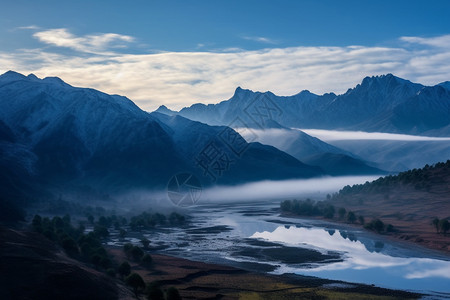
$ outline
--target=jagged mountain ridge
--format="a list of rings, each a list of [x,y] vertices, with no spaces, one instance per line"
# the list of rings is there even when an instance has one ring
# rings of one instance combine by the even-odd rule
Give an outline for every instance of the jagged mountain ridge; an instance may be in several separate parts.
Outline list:
[[[230,125],[238,115],[249,126],[253,126],[255,122],[247,108],[257,101],[265,101],[271,104],[279,112],[269,116],[275,121],[286,127],[338,130],[355,130],[413,134],[423,134],[440,135],[439,129],[443,128],[444,136],[446,126],[450,125],[450,96],[447,82],[432,87],[428,87],[402,79],[391,74],[379,76],[367,77],[360,84],[341,95],[330,94],[318,95],[305,91],[293,96],[283,97],[277,96],[270,92],[255,92],[238,87],[231,99],[215,104],[196,104],[182,109],[178,112],[170,111],[171,114],[178,114],[194,120],[216,125]],[[265,124],[257,124],[263,127]]]

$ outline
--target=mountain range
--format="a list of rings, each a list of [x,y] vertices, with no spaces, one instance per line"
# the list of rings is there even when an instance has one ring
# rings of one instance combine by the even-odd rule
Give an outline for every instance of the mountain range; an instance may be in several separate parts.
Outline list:
[[[60,79],[49,77],[40,79],[31,74],[27,76],[10,71],[0,76],[0,136],[1,194],[9,199],[19,196],[29,182],[38,183],[38,187],[44,186],[55,193],[73,191],[77,193],[105,195],[133,190],[165,189],[170,178],[180,172],[187,172],[196,175],[204,186],[216,184],[235,184],[249,181],[315,177],[326,174],[321,168],[307,165],[279,149],[255,142],[249,144],[231,128],[224,126],[211,126],[179,116],[170,117],[159,113],[149,113],[142,110],[126,97],[110,95],[91,89],[73,87]]]
[[[286,127],[293,128],[309,128],[335,130],[352,130],[438,136],[450,136],[450,83],[446,82],[433,86],[426,86],[397,77],[391,74],[383,75],[364,78],[360,84],[343,94],[339,95],[332,93],[317,95],[305,90],[295,95],[286,97],[277,96],[270,92],[255,92],[238,87],[231,99],[215,104],[195,104],[177,111],[173,111],[164,106],[160,107],[157,111],[168,114],[178,114],[187,118],[215,125],[232,125],[237,115],[249,127],[255,127],[266,128],[265,119],[271,119]],[[255,107],[256,103],[263,104],[259,107]]]
[[[87,201],[91,198],[109,199],[125,193],[165,189],[170,179],[181,173],[190,173],[198,178],[202,186],[243,184],[251,181],[317,177],[322,176],[384,174],[391,164],[403,168],[402,161],[394,163],[406,146],[396,145],[393,151],[376,157],[367,153],[361,145],[355,149],[347,145],[329,144],[296,128],[360,129],[396,132],[444,134],[449,127],[449,82],[428,88],[390,75],[365,78],[361,84],[339,96],[331,93],[319,96],[306,91],[290,97],[279,97],[269,92],[261,93],[238,88],[230,100],[208,105],[196,104],[177,112],[163,106],[151,113],[142,110],[126,97],[107,94],[93,89],[73,87],[56,77],[39,78],[32,74],[26,76],[9,70],[0,77],[0,209],[6,217],[16,218],[20,213],[15,208],[32,199],[51,195],[68,194]],[[442,160],[450,146],[439,146],[437,156],[425,160]],[[415,156],[408,156],[407,160],[416,161]]]

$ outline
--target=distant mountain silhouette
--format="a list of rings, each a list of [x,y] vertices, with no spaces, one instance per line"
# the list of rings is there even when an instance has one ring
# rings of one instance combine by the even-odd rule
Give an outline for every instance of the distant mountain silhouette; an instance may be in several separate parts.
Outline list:
[[[357,130],[375,132],[385,132],[411,134],[447,135],[450,122],[450,96],[449,83],[445,82],[432,87],[428,87],[402,79],[391,74],[379,76],[367,77],[360,84],[341,95],[330,93],[322,95],[316,95],[307,91],[288,97],[277,96],[270,92],[261,93],[237,88],[232,98],[217,104],[195,104],[180,110],[178,114],[191,119],[214,125],[230,125],[238,115],[248,126],[266,127],[262,115],[288,127],[339,130]],[[254,109],[254,103],[261,103],[268,104],[257,108],[258,114]],[[162,107],[159,112],[165,113]]]

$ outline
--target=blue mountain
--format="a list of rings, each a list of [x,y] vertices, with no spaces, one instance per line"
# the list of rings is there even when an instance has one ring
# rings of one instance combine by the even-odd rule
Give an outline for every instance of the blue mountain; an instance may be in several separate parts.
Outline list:
[[[10,71],[0,76],[0,162],[2,178],[14,178],[8,181],[2,180],[2,190],[11,192],[13,186],[26,182],[38,182],[56,194],[71,191],[78,193],[108,195],[136,190],[164,189],[171,177],[180,172],[188,172],[197,176],[204,186],[218,184],[234,184],[248,181],[314,177],[325,174],[321,169],[304,164],[295,158],[273,147],[255,143],[248,143],[231,128],[224,126],[211,126],[178,116],[170,117],[156,113],[150,114],[142,110],[126,97],[110,95],[91,89],[73,87],[58,78],[48,78],[40,79],[33,75],[26,76]],[[204,169],[206,162],[209,169]]]

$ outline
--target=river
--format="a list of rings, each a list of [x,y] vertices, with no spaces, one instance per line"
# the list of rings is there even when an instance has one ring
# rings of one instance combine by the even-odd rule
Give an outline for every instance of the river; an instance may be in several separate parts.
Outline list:
[[[440,253],[420,247],[393,241],[381,235],[373,234],[359,228],[312,219],[288,218],[279,215],[279,200],[247,203],[205,204],[189,208],[187,212],[191,217],[189,225],[182,228],[164,227],[142,233],[161,253],[198,261],[224,264],[254,271],[276,274],[291,273],[356,283],[373,284],[380,287],[427,293],[436,298],[450,298],[450,257]],[[132,236],[121,241],[113,231],[110,244],[119,245],[128,242],[139,243],[138,236]]]

